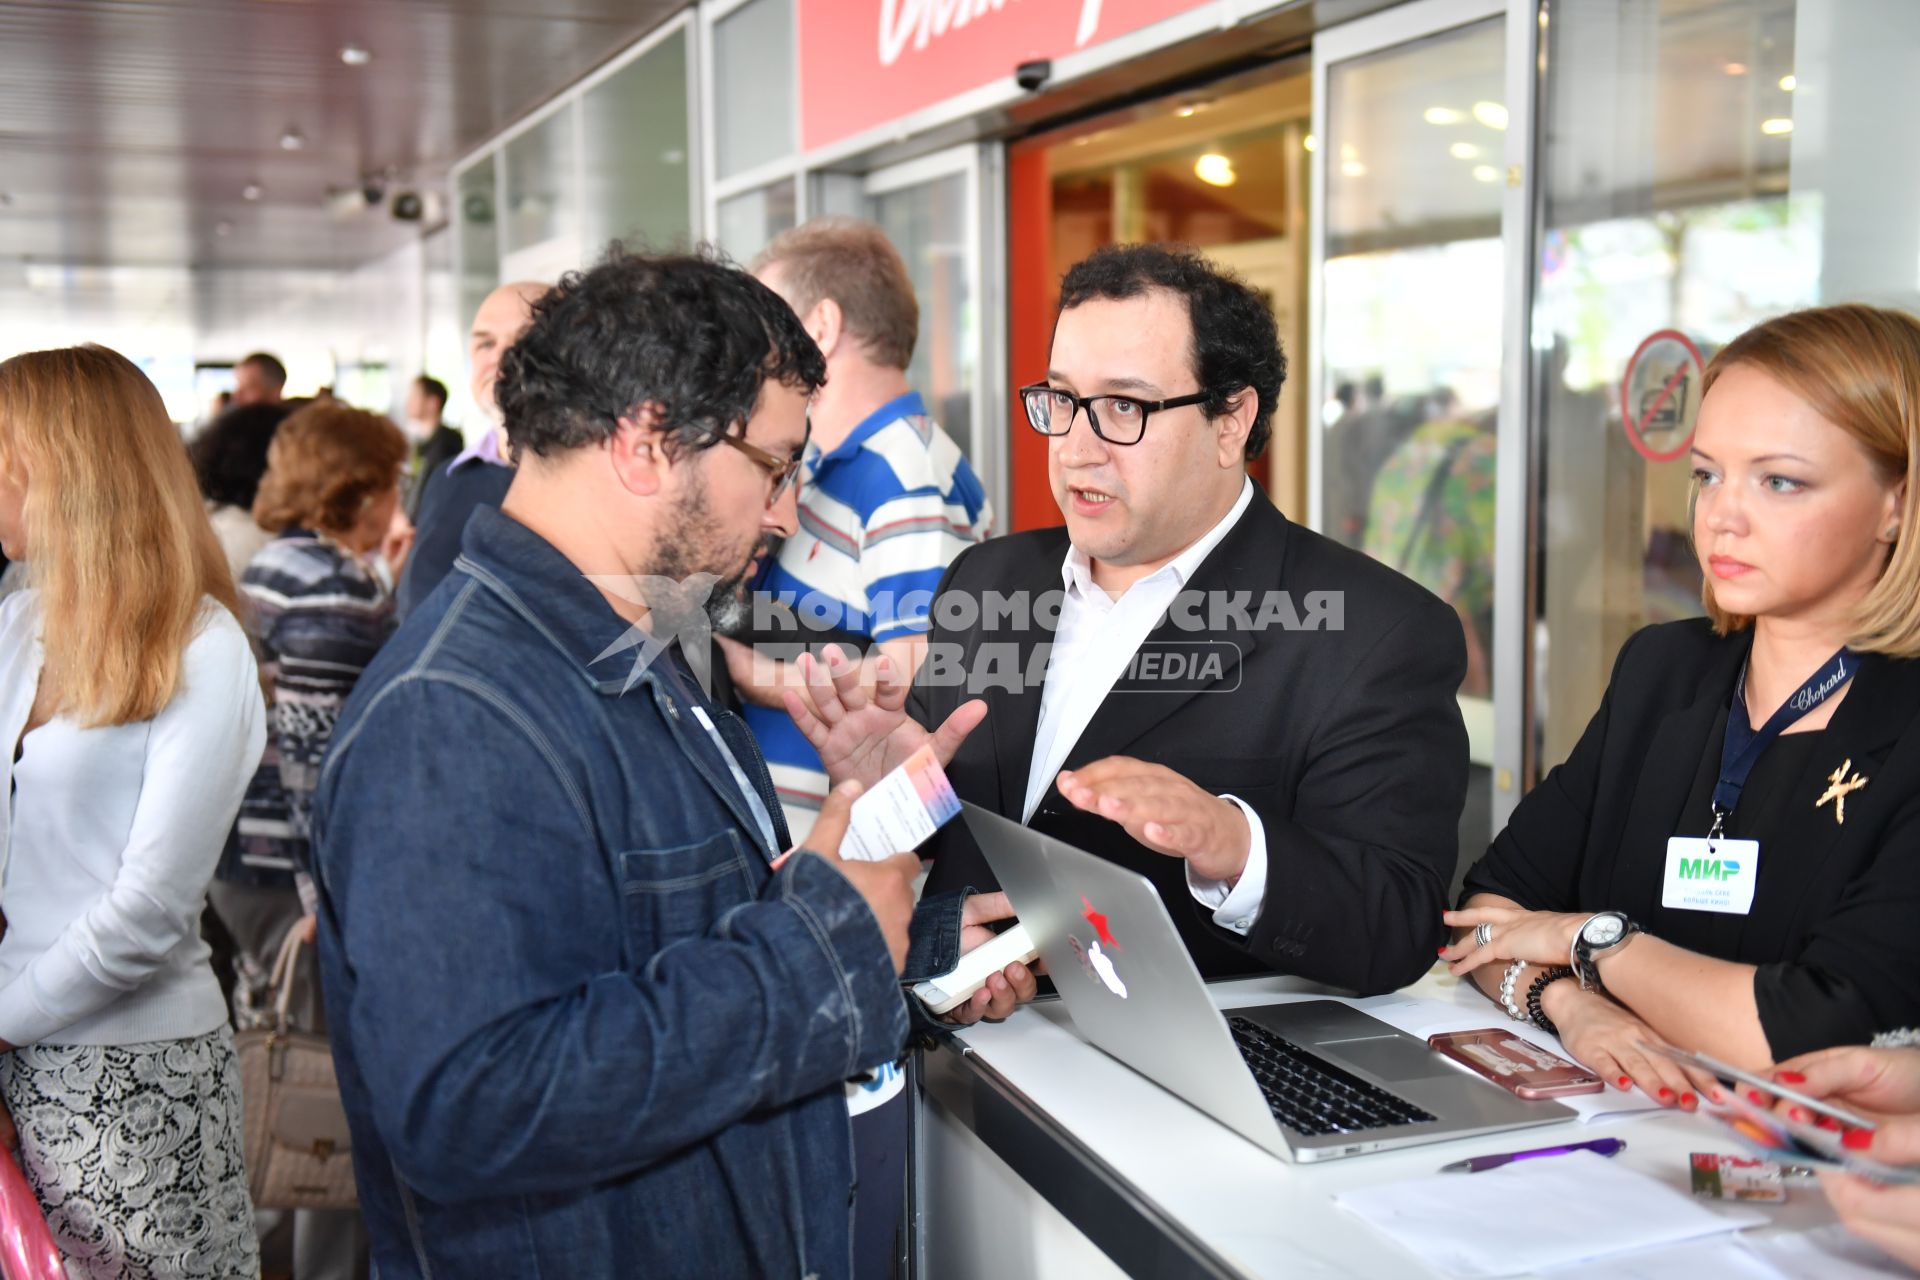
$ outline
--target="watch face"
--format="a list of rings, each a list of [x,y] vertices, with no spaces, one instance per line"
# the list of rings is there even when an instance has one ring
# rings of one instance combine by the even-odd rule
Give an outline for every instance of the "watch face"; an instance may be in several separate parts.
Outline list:
[[[1599,948],[1610,946],[1620,940],[1624,932],[1624,923],[1616,914],[1593,919],[1583,930],[1584,939],[1590,947]]]

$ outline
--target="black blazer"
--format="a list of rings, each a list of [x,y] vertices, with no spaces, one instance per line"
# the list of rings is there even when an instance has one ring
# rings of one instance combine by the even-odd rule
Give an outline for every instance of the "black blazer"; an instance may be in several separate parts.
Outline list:
[[[1881,1030],[1920,1025],[1920,663],[1862,654],[1850,688],[1824,731],[1778,738],[1761,758],[1730,821],[1728,834],[1761,842],[1754,904],[1746,917],[1661,907],[1667,838],[1704,835],[1732,689],[1751,646],[1751,630],[1717,638],[1703,619],[1643,628],[1623,646],[1601,706],[1569,757],[1525,797],[1486,855],[1468,874],[1463,893],[1494,892],[1535,910],[1622,910],[1657,936],[1716,958],[1758,965],[1755,988],[1762,1026],[1776,1060],[1828,1045],[1863,1042]],[[1844,825],[1816,801],[1843,760],[1869,784],[1846,797]]]
[[[1226,660],[1217,678],[1190,692],[1136,691],[1123,676],[1065,759],[1069,769],[1118,753],[1168,766],[1209,791],[1237,795],[1262,817],[1268,848],[1267,890],[1259,919],[1247,938],[1218,927],[1186,888],[1184,861],[1153,852],[1132,840],[1117,823],[1072,808],[1052,784],[1029,822],[1033,828],[1150,876],[1203,974],[1210,977],[1278,970],[1364,993],[1391,990],[1413,981],[1434,962],[1446,889],[1455,868],[1468,761],[1466,736],[1454,695],[1466,669],[1463,634],[1455,612],[1416,584],[1359,553],[1291,523],[1258,495],[1185,586],[1188,592],[1239,593],[1255,617],[1265,593],[1284,591],[1303,614],[1312,591],[1343,593],[1342,629],[1180,631],[1171,613],[1149,637],[1149,645],[1212,641]],[[961,747],[948,772],[960,796],[1018,821],[1024,804],[1042,689],[987,687],[988,717]],[[1069,541],[1064,527],[1000,537],[967,550],[950,565],[939,593],[1058,592]],[[929,654],[909,701],[909,712],[930,729],[975,693],[931,680],[942,645],[956,647],[963,667],[979,666],[983,643],[1017,643],[1020,671],[1048,633],[1035,618],[1024,628],[949,630],[936,596]],[[923,851],[936,858],[928,890],[997,884],[963,821],[948,824]]]

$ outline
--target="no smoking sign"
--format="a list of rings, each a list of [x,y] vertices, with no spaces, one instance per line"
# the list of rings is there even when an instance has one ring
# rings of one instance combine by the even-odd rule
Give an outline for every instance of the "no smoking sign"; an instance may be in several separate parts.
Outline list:
[[[1644,339],[1629,361],[1621,384],[1621,420],[1631,446],[1651,463],[1676,460],[1689,451],[1705,364],[1698,346],[1678,330],[1661,330]]]

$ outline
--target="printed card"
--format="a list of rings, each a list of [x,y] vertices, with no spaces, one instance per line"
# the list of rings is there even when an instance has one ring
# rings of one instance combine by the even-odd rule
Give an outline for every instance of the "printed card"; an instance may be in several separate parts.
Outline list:
[[[914,849],[961,812],[961,804],[930,745],[921,748],[857,799],[852,807],[849,830],[839,849],[843,859],[878,860]]]

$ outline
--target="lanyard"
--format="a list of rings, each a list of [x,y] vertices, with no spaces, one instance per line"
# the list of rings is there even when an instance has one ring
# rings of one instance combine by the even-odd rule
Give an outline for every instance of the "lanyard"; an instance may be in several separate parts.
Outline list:
[[[1713,794],[1714,834],[1719,834],[1726,816],[1736,807],[1748,777],[1766,748],[1787,728],[1814,710],[1855,673],[1854,655],[1844,646],[1790,696],[1757,731],[1751,726],[1744,692],[1748,668],[1743,665],[1729,708],[1719,774]]]

